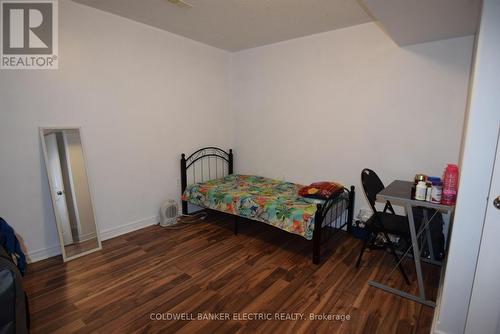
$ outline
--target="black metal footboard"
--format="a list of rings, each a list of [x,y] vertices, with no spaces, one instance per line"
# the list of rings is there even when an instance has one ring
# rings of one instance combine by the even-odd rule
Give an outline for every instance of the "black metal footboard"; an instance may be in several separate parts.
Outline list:
[[[322,204],[318,204],[315,216],[313,238],[313,264],[320,264],[321,252],[321,247],[323,230],[326,228],[330,228],[335,233],[346,227],[347,231],[350,231],[353,219],[355,195],[355,187],[351,185],[350,190],[344,188],[343,192],[335,195]]]

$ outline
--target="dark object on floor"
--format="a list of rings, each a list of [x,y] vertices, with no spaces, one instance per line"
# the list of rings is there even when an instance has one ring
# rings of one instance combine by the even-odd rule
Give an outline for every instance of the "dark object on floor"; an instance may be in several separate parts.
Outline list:
[[[26,268],[26,259],[24,254],[21,249],[20,244],[17,238],[13,229],[4,219],[0,217],[0,247],[4,247],[4,248],[8,255],[14,259],[17,266],[22,275],[24,275]]]
[[[368,232],[364,225],[365,223],[358,220],[357,220],[353,222],[353,223],[350,231],[353,236],[358,239],[364,240],[368,233]]]
[[[443,231],[444,221],[441,212],[436,212],[436,210],[420,207],[413,207],[413,212],[414,222],[421,222],[424,215],[423,210],[427,210],[427,216],[430,221],[429,225],[431,237],[432,247],[434,254],[434,259],[440,261],[444,258],[445,250],[445,241]],[[421,257],[429,257],[429,249],[427,246],[427,238],[423,238],[423,244],[420,248],[422,251]]]
[[[363,169],[361,175],[361,179],[364,191],[372,209],[373,213],[371,217],[366,223],[366,228],[368,233],[364,241],[357,261],[356,266],[359,267],[363,254],[369,244],[376,240],[377,235],[382,234],[385,239],[385,246],[388,248],[394,259],[407,284],[411,284],[401,263],[401,258],[396,254],[395,246],[389,237],[389,234],[394,235],[406,240],[410,240],[410,234],[408,218],[405,216],[396,215],[392,207],[391,203],[387,200],[384,210],[380,212],[376,209],[375,204],[377,194],[385,188],[382,182],[375,172],[369,169]]]
[[[4,248],[0,245],[0,329],[0,333],[10,333],[15,334],[24,333],[28,333],[28,324],[29,314],[27,306],[27,298],[22,286],[22,276],[17,266],[15,265],[10,256]]]

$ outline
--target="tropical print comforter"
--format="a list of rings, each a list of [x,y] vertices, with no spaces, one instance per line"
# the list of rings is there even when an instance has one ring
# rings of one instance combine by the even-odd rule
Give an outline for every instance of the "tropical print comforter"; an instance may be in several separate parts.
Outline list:
[[[300,235],[311,241],[313,235],[314,221],[318,200],[313,200],[298,196],[298,192],[302,185],[251,175],[232,175],[202,183],[196,183],[188,186],[181,199],[196,205],[260,221],[274,226],[289,232]]]

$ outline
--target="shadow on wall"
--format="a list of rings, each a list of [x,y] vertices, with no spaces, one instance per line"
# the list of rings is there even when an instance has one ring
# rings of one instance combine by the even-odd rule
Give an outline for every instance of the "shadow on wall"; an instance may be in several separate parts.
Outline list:
[[[447,68],[461,74],[463,73],[464,68],[471,67],[473,62],[471,62],[472,56],[473,48],[470,49],[470,57],[450,57],[450,49],[455,48],[457,53],[463,53],[466,46],[471,44],[475,37],[472,35],[470,36],[453,38],[451,39],[406,46],[401,47],[401,50],[425,59],[427,61],[432,61],[441,67]],[[464,59],[468,59],[466,63]],[[456,42],[461,40],[461,43]]]

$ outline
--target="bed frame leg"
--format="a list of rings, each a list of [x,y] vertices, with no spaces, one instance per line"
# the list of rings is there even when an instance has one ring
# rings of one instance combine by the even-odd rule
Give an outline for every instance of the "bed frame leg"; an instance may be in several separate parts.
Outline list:
[[[312,259],[313,264],[317,264],[316,265],[320,263],[320,243],[315,240],[317,239],[313,239],[313,261]]]
[[[321,234],[322,220],[321,209],[322,209],[321,205],[317,205],[317,210],[315,216],[315,224],[313,234],[313,258],[312,260],[313,264],[318,264],[320,263],[321,253]]]
[[[187,172],[185,155],[183,152],[181,155],[180,167],[181,165],[181,195],[183,194],[186,189],[187,185]],[[187,201],[181,201],[182,212],[183,216],[188,214],[188,205]]]
[[[353,186],[350,187],[349,198],[348,216],[347,227],[347,232],[350,233],[354,217],[355,194],[355,187]]]
[[[238,226],[239,220],[238,216],[235,216],[234,223],[234,235],[238,235]]]

